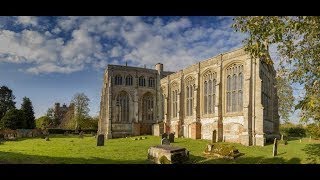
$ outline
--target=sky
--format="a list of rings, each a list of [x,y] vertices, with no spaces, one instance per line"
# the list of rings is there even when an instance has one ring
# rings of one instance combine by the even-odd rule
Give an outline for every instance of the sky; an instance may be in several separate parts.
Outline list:
[[[242,41],[247,35],[235,32],[231,27],[233,17],[206,16],[178,17],[173,16],[167,17],[136,17],[132,16],[128,17],[105,17],[101,16],[89,17],[62,17],[33,17],[27,16],[9,17],[1,16],[0,21],[0,86],[5,85],[12,89],[19,109],[24,96],[30,98],[33,104],[36,118],[40,117],[45,114],[48,108],[53,106],[55,102],[69,104],[74,94],[83,92],[89,97],[90,101],[89,107],[91,116],[96,116],[99,112],[101,90],[103,81],[103,72],[108,64],[118,64],[123,65],[127,62],[129,66],[153,68],[155,64],[159,62],[164,63],[164,71],[177,71],[195,63],[222,53],[242,46]],[[270,55],[277,59],[273,48]],[[300,92],[296,91],[294,95],[298,96]]]

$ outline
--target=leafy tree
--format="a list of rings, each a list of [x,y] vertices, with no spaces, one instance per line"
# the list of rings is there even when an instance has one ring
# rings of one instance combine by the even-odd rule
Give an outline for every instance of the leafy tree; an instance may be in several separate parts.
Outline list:
[[[98,127],[98,118],[96,117],[89,117],[82,119],[80,122],[80,127],[83,129],[96,129],[97,131]]]
[[[25,118],[26,123],[26,127],[24,128],[31,129],[35,128],[35,119],[32,103],[30,99],[26,97],[25,98],[24,96],[23,101],[21,105],[21,110],[23,111]]]
[[[287,16],[275,17],[265,16],[261,17],[253,16],[245,16],[243,17],[235,17],[233,27],[237,31],[243,32],[249,35],[244,41],[246,51],[250,53],[252,57],[259,58],[267,63],[273,63],[268,53],[268,48],[270,44],[275,44],[281,58],[280,63],[280,67],[288,71],[289,78],[292,82],[296,82],[303,85],[306,92],[304,98],[300,101],[296,107],[296,109],[301,109],[303,112],[301,121],[306,121],[311,118],[316,121],[320,122],[320,59],[320,16],[297,16],[292,17]]]
[[[55,116],[54,109],[52,108],[48,108],[46,115],[50,120],[50,124],[48,125],[51,127],[56,127],[58,125],[59,121],[59,120],[56,115]]]
[[[47,116],[43,116],[37,119],[36,120],[36,127],[41,129],[45,129],[45,128],[49,127],[50,123],[51,123],[51,119]]]
[[[3,128],[16,129],[20,129],[25,128],[26,124],[25,121],[24,112],[22,110],[14,109],[10,109],[1,120],[0,125]]]
[[[15,107],[15,101],[14,103],[15,96],[13,94],[11,89],[10,89],[6,86],[1,86],[0,89],[0,120],[5,115],[8,110],[16,108]]]
[[[293,89],[290,85],[288,79],[285,75],[284,73],[278,73],[276,78],[277,94],[279,98],[278,102],[279,108],[279,114],[281,118],[285,123],[289,122],[289,118],[291,113],[293,113],[294,103]]]
[[[320,123],[314,123],[307,125],[307,129],[306,127],[308,135],[313,137],[314,138],[320,138]]]
[[[76,93],[73,98],[71,102],[72,103],[74,104],[75,112],[75,118],[74,116],[75,124],[75,129],[79,129],[80,121],[88,117],[89,110],[90,110],[88,106],[89,106],[89,103],[90,99],[83,93]]]

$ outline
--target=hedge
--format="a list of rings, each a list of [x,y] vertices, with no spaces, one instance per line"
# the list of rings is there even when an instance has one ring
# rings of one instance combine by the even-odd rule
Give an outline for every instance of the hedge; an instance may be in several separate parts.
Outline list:
[[[75,134],[76,132],[76,131],[72,129],[68,129],[52,128],[48,128],[48,132],[51,134],[64,134],[65,132],[70,133],[71,133]],[[82,131],[86,134],[89,134],[93,132],[94,133],[98,132],[97,131],[96,129],[80,129],[79,128],[78,133]]]

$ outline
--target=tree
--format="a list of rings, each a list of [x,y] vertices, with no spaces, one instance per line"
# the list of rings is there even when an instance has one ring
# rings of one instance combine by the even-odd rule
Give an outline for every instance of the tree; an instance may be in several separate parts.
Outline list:
[[[2,128],[17,129],[21,129],[25,127],[26,126],[25,121],[24,112],[20,110],[14,109],[10,109],[1,120],[0,125]]]
[[[24,114],[26,123],[25,122],[26,126],[25,128],[30,129],[36,128],[35,127],[35,119],[32,103],[30,99],[26,97],[25,98],[24,96],[23,101],[21,105],[21,110]]]
[[[290,122],[289,121],[290,114],[293,113],[294,105],[294,99],[295,99],[293,95],[293,88],[291,87],[287,77],[286,77],[284,73],[278,73],[276,78],[277,94],[279,98],[278,100],[279,110],[279,114],[282,120],[286,123]]]
[[[6,86],[1,86],[0,89],[0,121],[4,115],[5,115],[8,110],[16,108],[15,107],[15,101],[14,103],[15,96],[13,94],[11,89],[10,89]]]
[[[303,112],[301,121],[306,121],[311,118],[316,121],[320,122],[320,58],[320,16],[309,16],[287,17],[289,16],[273,17],[264,16],[262,17],[245,16],[243,17],[235,17],[233,27],[237,31],[243,32],[249,35],[244,41],[246,51],[250,53],[253,58],[259,58],[267,63],[273,63],[268,53],[268,48],[270,44],[275,44],[281,58],[280,63],[280,68],[288,71],[288,76],[291,81],[299,83],[303,85],[306,92],[303,98],[296,107],[296,109],[301,109]]]
[[[54,109],[52,108],[48,108],[46,115],[50,120],[49,126],[52,127],[56,127],[58,125],[59,121],[57,117],[54,112]]]
[[[43,129],[47,128],[50,124],[51,123],[51,119],[47,116],[43,116],[37,119],[36,120],[36,127],[39,128]]]
[[[75,119],[74,117],[75,123],[75,129],[79,129],[80,121],[88,117],[89,110],[90,110],[88,106],[89,104],[90,99],[83,93],[76,93],[73,98],[71,102],[72,103],[74,104],[75,110]]]

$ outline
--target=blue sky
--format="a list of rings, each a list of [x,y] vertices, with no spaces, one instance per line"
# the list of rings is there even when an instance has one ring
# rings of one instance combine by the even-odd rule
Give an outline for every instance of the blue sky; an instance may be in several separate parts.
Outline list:
[[[90,99],[90,115],[98,115],[100,102],[100,95],[102,84],[103,72],[107,64],[124,64],[128,61],[128,65],[141,67],[145,65],[150,69],[158,62],[164,63],[164,70],[176,71],[192,64],[226,51],[240,47],[245,35],[236,32],[231,28],[232,17],[129,17],[74,17],[35,17],[22,16],[18,17],[0,17],[0,85],[6,85],[13,90],[19,109],[23,96],[31,98],[37,118],[44,115],[47,109],[57,102],[69,104],[74,94],[78,92],[84,92]],[[275,58],[275,53],[271,52]]]

